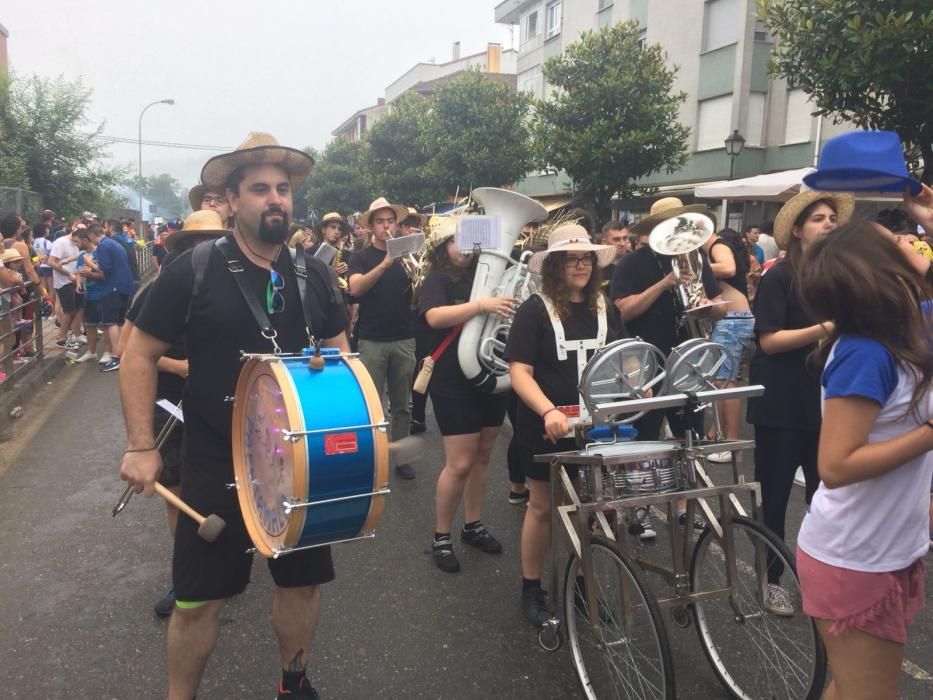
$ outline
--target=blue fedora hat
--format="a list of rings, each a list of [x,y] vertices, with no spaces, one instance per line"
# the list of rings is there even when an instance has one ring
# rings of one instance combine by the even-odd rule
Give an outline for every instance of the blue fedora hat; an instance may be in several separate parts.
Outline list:
[[[923,189],[920,182],[909,177],[900,139],[896,133],[888,131],[855,131],[832,138],[824,144],[816,171],[804,177],[804,183],[812,189],[824,191],[871,192],[901,192],[907,187],[915,196]]]

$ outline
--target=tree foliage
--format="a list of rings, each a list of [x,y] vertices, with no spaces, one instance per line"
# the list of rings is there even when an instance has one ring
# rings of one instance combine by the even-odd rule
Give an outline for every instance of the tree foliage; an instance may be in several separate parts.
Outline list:
[[[9,80],[5,75],[0,75],[0,186],[25,188],[28,183],[28,178],[26,170],[26,161],[21,151],[20,144],[11,137],[11,133],[14,129],[9,103],[10,97]]]
[[[430,168],[439,185],[447,194],[464,193],[475,187],[508,185],[523,178],[532,167],[532,155],[528,118],[531,102],[527,94],[515,92],[505,84],[477,71],[470,71],[464,75],[441,86],[435,95],[426,134],[427,146],[432,156]]]
[[[308,208],[316,209],[320,215],[330,211],[337,211],[344,215],[366,209],[374,198],[374,189],[371,171],[364,156],[364,142],[339,138],[330,142],[317,159],[313,172],[305,186],[297,193],[295,207],[295,218],[302,218]]]
[[[592,207],[602,222],[610,218],[612,198],[630,196],[637,180],[662,171],[673,172],[685,164],[688,128],[678,122],[678,110],[687,95],[672,92],[676,68],[668,68],[665,54],[659,45],[641,46],[638,22],[631,21],[604,28],[598,32],[586,32],[562,54],[546,60],[543,70],[545,81],[555,89],[549,100],[537,104],[533,128],[537,151],[545,164],[563,170],[572,178],[577,199]]]
[[[759,15],[775,34],[778,42],[772,57],[772,72],[810,94],[819,114],[832,117],[836,121],[848,120],[863,128],[897,131],[909,150],[919,150],[925,160],[924,181],[933,185],[933,25],[933,4],[928,0],[772,0],[759,0]]]
[[[135,176],[128,180],[127,184],[139,192],[155,206],[155,214],[165,217],[172,218],[181,217],[186,210],[186,191],[180,182],[167,173],[141,178]]]
[[[102,124],[88,131],[86,113],[92,92],[79,81],[70,82],[61,77],[53,79],[32,76],[24,79],[13,78],[5,106],[3,118],[4,142],[11,142],[4,149],[21,159],[25,178],[18,186],[36,191],[43,195],[46,204],[65,216],[75,216],[84,210],[107,211],[116,203],[111,187],[122,178],[120,172],[102,165],[101,160],[105,154],[102,144],[96,137],[102,132]]]
[[[417,93],[407,93],[397,100],[389,113],[379,120],[367,131],[365,140],[369,147],[364,154],[368,162],[367,168],[371,171],[375,190],[393,202],[400,202],[415,206],[424,206],[444,197],[445,192],[431,172],[431,150],[426,136],[431,115],[432,102]]]

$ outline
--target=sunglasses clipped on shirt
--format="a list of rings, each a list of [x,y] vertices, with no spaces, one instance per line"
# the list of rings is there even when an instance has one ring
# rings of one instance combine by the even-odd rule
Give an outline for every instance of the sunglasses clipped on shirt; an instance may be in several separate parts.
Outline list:
[[[285,306],[285,299],[281,292],[285,285],[283,277],[275,270],[271,268],[270,273],[270,279],[267,285],[266,298],[268,313],[272,314],[284,312]]]

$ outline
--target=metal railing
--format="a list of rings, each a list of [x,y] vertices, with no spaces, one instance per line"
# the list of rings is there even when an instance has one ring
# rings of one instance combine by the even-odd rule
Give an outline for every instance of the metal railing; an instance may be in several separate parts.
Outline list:
[[[0,393],[14,386],[15,378],[44,358],[43,333],[43,319],[39,302],[41,297],[33,282],[28,282],[23,285],[0,290],[0,335],[0,373],[3,377],[0,381]],[[11,304],[12,298],[18,292],[24,299],[20,304]],[[32,320],[22,320],[23,312],[28,309],[32,309]]]
[[[150,241],[143,247],[135,246],[136,259],[141,281],[146,279],[151,272],[154,266],[152,260],[154,243]]]

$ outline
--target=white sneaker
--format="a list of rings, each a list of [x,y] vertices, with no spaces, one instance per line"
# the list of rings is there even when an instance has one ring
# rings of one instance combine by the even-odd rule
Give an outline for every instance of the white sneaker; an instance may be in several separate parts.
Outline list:
[[[85,351],[80,357],[75,358],[75,362],[82,363],[87,362],[93,359],[97,359],[96,354],[89,351]]]
[[[706,458],[708,462],[719,463],[731,463],[732,459],[732,451],[722,451],[724,452],[712,453],[708,454]]]
[[[108,363],[112,360],[112,356],[110,352],[105,352],[98,361],[101,366]]]
[[[773,614],[782,617],[792,617],[794,614],[794,609],[785,590],[778,585],[769,583],[767,591],[767,599],[764,607]]]
[[[87,338],[85,334],[81,334],[81,335],[74,337],[73,340],[77,343],[85,345],[88,343]]]

